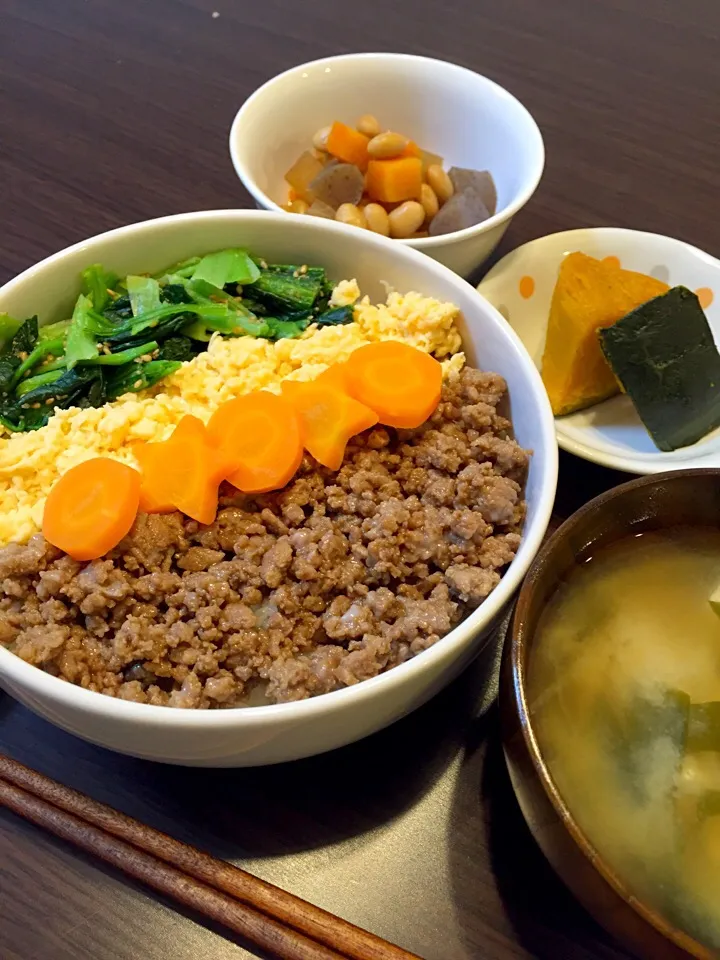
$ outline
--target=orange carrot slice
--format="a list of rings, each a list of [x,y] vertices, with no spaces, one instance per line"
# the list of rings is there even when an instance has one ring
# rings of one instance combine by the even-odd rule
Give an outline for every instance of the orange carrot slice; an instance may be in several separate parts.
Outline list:
[[[344,363],[333,363],[316,378],[315,382],[330,386],[343,392],[348,393],[346,379],[347,365]]]
[[[139,511],[146,513],[166,513],[173,512],[176,508],[167,497],[167,492],[157,488],[155,478],[162,476],[163,466],[165,455],[164,443],[154,442],[135,445],[133,451],[141,469],[141,479],[139,503]]]
[[[264,391],[258,391],[226,402],[217,409],[208,423],[208,434],[227,464],[223,477],[244,493],[264,493],[284,487],[296,472],[302,460],[303,450],[299,419],[294,409],[283,397]]]
[[[130,530],[137,514],[139,501],[140,474],[130,467],[110,458],[93,458],[68,470],[54,485],[46,501],[43,518],[42,530],[46,540],[78,561],[89,561],[101,557],[117,545]]]
[[[283,394],[295,408],[300,416],[304,446],[307,451],[321,464],[332,470],[338,470],[342,463],[348,441],[353,436],[375,425],[378,421],[377,415],[370,409],[330,383],[321,383],[321,377],[312,382],[284,381],[282,385]]]
[[[236,456],[220,449],[215,443],[207,426],[198,418],[191,415],[186,415],[180,420],[171,437],[174,443],[189,443],[199,449],[203,449],[207,459],[206,467],[213,481],[218,485],[225,478],[226,474],[235,468]]]
[[[156,442],[137,441],[131,444],[131,448],[141,468],[141,478],[139,510],[145,513],[166,513],[173,512],[178,508],[168,499],[169,491],[160,486],[157,479],[163,477],[164,466],[167,455],[166,441]],[[177,425],[170,438],[177,432]]]
[[[442,385],[442,365],[426,352],[396,341],[382,341],[369,344],[359,348],[352,353],[346,365],[346,379],[348,392],[357,400],[374,410],[382,424],[399,428],[414,428],[419,426],[433,413],[439,402]]]
[[[217,451],[212,446],[205,426],[198,418],[187,415],[181,419],[168,441],[151,443],[136,449],[135,453],[142,470],[142,503],[147,512],[165,512],[175,508],[200,523],[209,524],[214,521],[217,511],[219,475],[225,468],[219,464]]]

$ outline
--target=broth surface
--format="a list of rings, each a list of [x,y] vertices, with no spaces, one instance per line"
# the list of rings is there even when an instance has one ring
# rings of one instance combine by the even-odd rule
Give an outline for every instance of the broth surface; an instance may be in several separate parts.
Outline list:
[[[720,616],[713,611],[708,599],[720,582],[720,530],[708,528],[678,528],[626,538],[597,552],[588,562],[578,565],[551,599],[540,620],[528,668],[529,706],[539,743],[553,779],[583,831],[631,892],[701,941],[720,949]]]

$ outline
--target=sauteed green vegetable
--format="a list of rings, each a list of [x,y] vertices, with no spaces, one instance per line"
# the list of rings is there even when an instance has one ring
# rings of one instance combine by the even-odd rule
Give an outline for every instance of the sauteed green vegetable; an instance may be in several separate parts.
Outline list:
[[[0,423],[15,433],[44,427],[56,408],[99,406],[126,393],[151,388],[206,348],[213,335],[262,337],[272,340],[297,337],[312,323],[321,325],[350,323],[353,307],[330,308],[332,285],[322,267],[268,264],[251,256],[245,249],[227,249],[172,265],[156,275],[128,275],[122,279],[96,263],[81,273],[81,290],[70,318],[40,327],[36,316],[22,321],[0,314]]]

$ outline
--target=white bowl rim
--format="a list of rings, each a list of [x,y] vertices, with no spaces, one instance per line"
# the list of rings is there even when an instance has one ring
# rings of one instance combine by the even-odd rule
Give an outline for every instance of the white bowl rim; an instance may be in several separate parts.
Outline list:
[[[302,720],[343,709],[345,705],[371,702],[376,690],[399,683],[403,678],[422,671],[434,660],[442,658],[450,644],[461,650],[474,632],[494,618],[518,588],[545,535],[554,502],[558,469],[558,454],[552,413],[539,373],[518,336],[489,302],[450,269],[408,247],[401,251],[395,241],[364,231],[364,240],[411,261],[421,268],[469,289],[480,298],[489,320],[501,327],[536,393],[540,412],[541,438],[546,463],[533,528],[523,533],[524,558],[519,562],[515,558],[497,586],[475,611],[427,650],[381,674],[351,686],[303,700],[285,703],[211,710],[186,710],[123,700],[83,688],[54,676],[23,660],[0,644],[0,675],[7,675],[23,689],[68,708],[84,708],[88,714],[96,713],[125,722],[147,722],[166,727],[214,729],[227,726],[229,721],[251,727],[269,722],[283,723],[293,717]],[[183,213],[138,222],[101,233],[65,248],[31,266],[0,287],[0,297],[28,280],[39,278],[45,268],[86,247],[91,250],[95,242],[129,235],[147,228],[164,224],[236,219],[240,222],[274,222],[280,230],[286,226],[286,214],[257,210],[226,209]],[[344,224],[318,218],[307,218],[306,229],[346,236]]]
[[[673,469],[702,467],[704,458],[718,455],[716,449],[692,452],[692,446],[668,452],[624,454],[611,452],[593,443],[588,443],[567,434],[562,428],[562,416],[555,419],[557,441],[560,448],[591,463],[639,476],[651,475]],[[617,226],[601,226],[576,228],[544,235],[522,244],[505,254],[483,277],[476,289],[482,296],[484,284],[502,273],[509,257],[518,258],[521,253],[544,246],[548,241],[565,241],[571,246],[574,241],[590,234],[606,237],[624,236],[638,243],[648,239],[669,245],[683,247],[693,255],[716,268],[720,268],[720,260],[693,244],[667,235]]]
[[[523,103],[505,88],[491,79],[466,67],[442,59],[410,54],[387,52],[363,52],[337,55],[305,62],[290,68],[267,80],[246,99],[237,112],[230,129],[229,138],[229,148],[232,162],[237,176],[256,201],[264,207],[290,215],[261,189],[244,163],[239,159],[236,145],[240,140],[239,133],[246,112],[277,82],[308,68],[340,62],[375,60],[421,62],[462,74],[473,82],[478,82],[494,95],[513,103],[527,122],[528,137],[534,139],[535,168],[525,186],[510,203],[479,224],[435,237],[400,240],[395,242],[421,250],[431,247],[445,246],[461,240],[483,234],[514,216],[532,197],[542,176],[545,163],[545,149],[541,131],[533,116]]]

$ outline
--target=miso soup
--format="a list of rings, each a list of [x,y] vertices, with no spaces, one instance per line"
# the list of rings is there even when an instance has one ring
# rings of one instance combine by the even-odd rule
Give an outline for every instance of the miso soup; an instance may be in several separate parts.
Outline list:
[[[720,616],[708,600],[720,583],[720,529],[677,528],[625,539],[604,548],[574,569],[551,599],[539,623],[528,667],[529,705],[540,747],[557,787],[587,837],[631,892],[703,943],[720,949]]]

